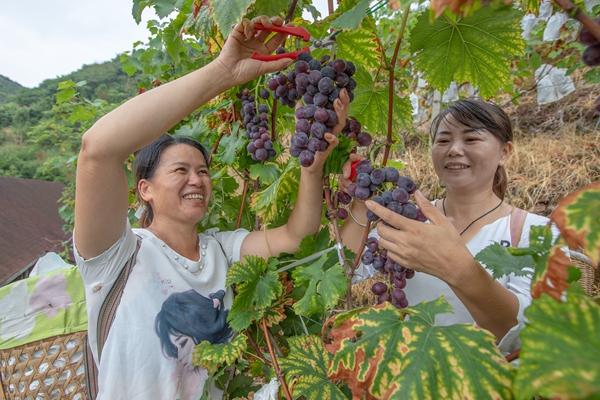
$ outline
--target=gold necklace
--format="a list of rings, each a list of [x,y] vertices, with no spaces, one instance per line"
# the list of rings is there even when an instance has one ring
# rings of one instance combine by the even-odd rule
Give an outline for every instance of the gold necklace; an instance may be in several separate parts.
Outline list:
[[[467,226],[460,234],[462,236],[463,233],[477,221],[489,214],[501,206],[503,202],[503,199],[501,199],[501,202],[496,206],[487,212],[480,216],[474,220],[469,224]],[[444,216],[446,216],[445,201],[445,197],[442,202],[442,204]]]

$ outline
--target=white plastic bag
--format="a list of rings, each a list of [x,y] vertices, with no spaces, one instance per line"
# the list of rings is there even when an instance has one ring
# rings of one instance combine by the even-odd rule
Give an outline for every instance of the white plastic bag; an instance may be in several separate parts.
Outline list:
[[[278,379],[274,376],[269,383],[263,386],[256,392],[254,396],[254,400],[278,400],[278,394],[280,383]]]
[[[39,258],[29,275],[30,277],[35,276],[42,275],[54,271],[66,268],[72,267],[73,266],[67,263],[57,254],[53,252],[48,252],[43,256]]]
[[[548,20],[547,25],[544,31],[543,36],[543,41],[554,41],[559,39],[560,34],[560,30],[565,23],[566,23],[569,18],[567,14],[559,12],[555,14]]]
[[[556,68],[548,64],[544,64],[536,70],[535,75],[538,80],[537,91],[537,101],[539,105],[555,102],[559,100],[575,90],[575,88],[571,78],[566,75],[566,69]]]

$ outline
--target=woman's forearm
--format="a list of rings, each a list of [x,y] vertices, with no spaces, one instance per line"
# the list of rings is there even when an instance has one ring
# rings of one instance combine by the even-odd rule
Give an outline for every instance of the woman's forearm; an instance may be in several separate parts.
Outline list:
[[[453,285],[449,283],[451,288],[469,311],[471,315],[479,326],[492,332],[497,338],[499,342],[509,330],[517,324],[517,317],[519,309],[519,301],[516,295],[496,281],[491,276],[477,261],[473,260],[473,264],[470,267],[470,272],[462,281]]]

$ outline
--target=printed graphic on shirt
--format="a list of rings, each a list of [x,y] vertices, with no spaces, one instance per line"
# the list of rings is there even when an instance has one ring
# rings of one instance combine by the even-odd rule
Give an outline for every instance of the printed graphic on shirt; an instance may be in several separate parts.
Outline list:
[[[194,290],[172,293],[163,303],[160,311],[155,318],[155,331],[159,338],[164,356],[176,363],[177,369],[171,376],[169,388],[176,388],[177,392],[163,393],[162,398],[167,399],[196,400],[201,397],[205,382],[208,378],[206,370],[192,365],[192,358],[194,347],[201,342],[206,340],[213,344],[220,344],[228,342],[231,338],[233,332],[226,321],[228,312],[222,305],[225,291],[221,290],[206,297]]]

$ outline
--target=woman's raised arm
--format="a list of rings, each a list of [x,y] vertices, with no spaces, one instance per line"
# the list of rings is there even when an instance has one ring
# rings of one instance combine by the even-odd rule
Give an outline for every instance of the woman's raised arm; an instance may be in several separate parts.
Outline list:
[[[75,225],[74,235],[77,251],[85,260],[99,255],[117,241],[124,231],[128,206],[128,188],[124,168],[124,162],[128,156],[155,140],[196,109],[222,92],[266,73],[282,69],[290,65],[293,60],[285,59],[268,62],[258,61],[251,58],[252,52],[257,51],[261,54],[270,54],[282,43],[284,36],[279,34],[266,41],[268,32],[254,33],[254,23],[259,22],[268,28],[272,24],[282,25],[283,21],[279,17],[271,19],[261,16],[251,21],[245,20],[236,26],[228,38],[219,57],[204,67],[180,78],[151,90],[128,101],[99,120],[84,134],[78,160],[76,183]]]

